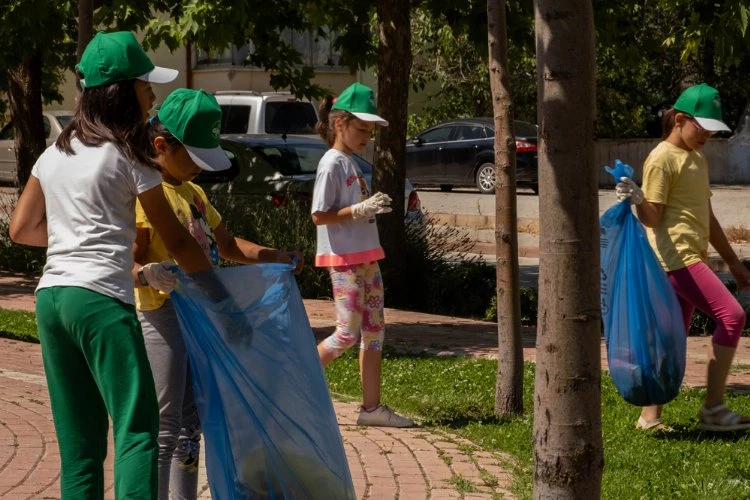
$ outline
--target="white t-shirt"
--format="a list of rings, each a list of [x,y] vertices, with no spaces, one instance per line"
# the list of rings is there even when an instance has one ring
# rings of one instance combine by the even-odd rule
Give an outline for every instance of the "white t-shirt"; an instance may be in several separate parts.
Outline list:
[[[133,248],[136,233],[135,216],[135,204],[137,195],[161,184],[159,171],[128,161],[113,144],[107,143],[99,147],[87,147],[75,138],[71,144],[75,154],[69,156],[52,144],[39,158],[30,173],[39,179],[45,197],[48,239],[47,260],[37,290],[55,286],[74,286],[86,288],[130,304],[134,303],[132,268],[134,263]]]
[[[385,254],[380,244],[375,217],[355,221],[350,219],[339,224],[317,225],[317,247],[315,264],[319,267],[351,265],[381,260]],[[335,209],[340,209],[360,202],[368,198],[370,194],[366,181],[356,163],[349,155],[334,149],[329,149],[319,162],[314,189],[311,212],[325,212]]]

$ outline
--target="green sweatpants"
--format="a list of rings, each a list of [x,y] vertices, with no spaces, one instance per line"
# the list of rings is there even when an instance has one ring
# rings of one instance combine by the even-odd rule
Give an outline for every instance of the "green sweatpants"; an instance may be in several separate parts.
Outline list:
[[[133,306],[96,292],[78,287],[50,287],[38,291],[36,310],[43,360],[61,458],[61,491],[63,500],[103,499],[104,476],[103,465],[107,450],[108,414],[113,421],[115,494],[117,499],[157,499],[158,407],[153,380],[138,319]]]

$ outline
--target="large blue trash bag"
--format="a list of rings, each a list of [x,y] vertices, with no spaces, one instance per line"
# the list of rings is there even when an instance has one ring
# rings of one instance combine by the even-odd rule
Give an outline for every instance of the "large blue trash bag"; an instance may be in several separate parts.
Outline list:
[[[181,275],[176,290],[171,295],[181,326],[191,366],[195,396],[204,435],[206,464],[213,500],[281,499],[354,499],[355,493],[341,437],[311,328],[290,265],[278,264],[264,264],[218,269],[217,275],[232,297],[217,303],[210,301],[192,280]]]
[[[680,306],[675,292],[648,241],[644,229],[632,211],[630,202],[621,202],[607,210],[600,218],[601,243],[601,303],[609,370],[617,390],[627,402],[640,406],[664,404],[677,397],[684,376],[686,360],[686,334]],[[614,169],[605,167],[619,183],[621,177],[632,177],[633,168],[617,160]]]

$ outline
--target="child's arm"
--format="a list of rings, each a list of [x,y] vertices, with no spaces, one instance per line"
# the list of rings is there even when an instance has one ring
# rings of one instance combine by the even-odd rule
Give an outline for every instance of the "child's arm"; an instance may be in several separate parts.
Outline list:
[[[167,249],[187,274],[212,269],[211,263],[197,242],[183,225],[179,221],[165,197],[161,183],[159,185],[142,193],[138,197],[144,211],[152,226],[161,237]]]
[[[377,192],[369,198],[359,203],[347,207],[325,211],[317,211],[312,214],[312,219],[315,225],[320,225],[335,224],[350,220],[357,220],[365,218],[369,218],[377,214],[388,213],[392,211],[390,206],[392,199],[386,194],[381,192]]]
[[[292,251],[288,252],[262,246],[244,239],[232,236],[228,231],[222,221],[214,230],[214,233],[221,257],[234,262],[246,264],[261,263],[287,263],[291,264],[295,257],[297,260],[297,266],[294,272],[299,272],[303,265],[303,256],[301,252],[297,251]]]
[[[38,177],[30,176],[13,212],[9,228],[9,234],[12,241],[20,244],[44,247],[48,246],[48,240],[45,198]]]

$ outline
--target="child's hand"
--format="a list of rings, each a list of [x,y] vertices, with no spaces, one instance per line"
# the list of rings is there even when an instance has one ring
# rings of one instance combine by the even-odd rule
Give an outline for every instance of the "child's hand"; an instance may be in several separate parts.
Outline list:
[[[644,201],[644,194],[641,188],[631,179],[627,177],[621,177],[619,182],[616,186],[616,191],[617,199],[621,202],[629,198],[637,205]]]
[[[369,218],[376,214],[387,213],[391,212],[393,210],[390,206],[392,200],[389,195],[381,192],[374,193],[374,195],[360,203],[351,206],[352,219],[357,220],[365,218]]]
[[[291,264],[296,263],[294,270],[294,274],[299,274],[304,266],[304,257],[301,251],[293,250],[295,251],[277,251],[277,262],[280,263]]]
[[[142,274],[149,286],[161,291],[166,294],[170,294],[175,288],[177,280],[177,274],[173,271],[174,263],[170,261],[165,261],[157,263],[148,263],[141,268]]]

